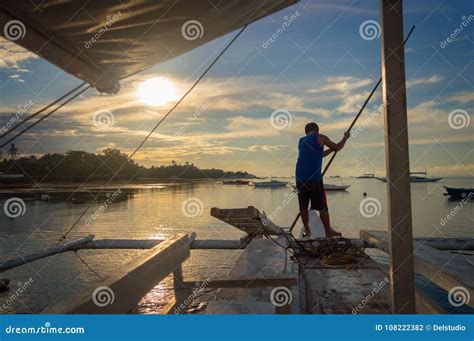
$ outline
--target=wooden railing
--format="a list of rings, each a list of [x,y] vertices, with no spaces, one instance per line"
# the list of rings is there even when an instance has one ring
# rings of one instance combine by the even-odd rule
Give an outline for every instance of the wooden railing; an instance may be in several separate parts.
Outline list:
[[[177,234],[172,236],[148,251],[144,251],[143,255],[132,260],[109,276],[62,302],[50,307],[42,312],[46,314],[121,314],[128,313],[135,309],[141,299],[162,280],[172,273],[177,274],[182,273],[181,265],[190,255],[190,245],[196,235]]]

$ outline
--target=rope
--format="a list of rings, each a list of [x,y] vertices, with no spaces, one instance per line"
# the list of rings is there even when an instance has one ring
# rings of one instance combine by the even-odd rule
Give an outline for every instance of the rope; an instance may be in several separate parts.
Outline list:
[[[216,57],[213,61],[204,71],[201,75],[186,92],[176,103],[157,123],[129,156],[127,161],[131,159],[139,150],[146,142],[166,118],[170,116],[179,105],[198,84],[222,56],[230,47],[243,32],[247,27],[249,25],[245,25],[233,38],[226,46]],[[89,204],[81,214],[71,226],[63,235],[58,241],[56,245],[57,245],[67,238],[67,236],[74,228],[84,216],[90,208],[92,204]],[[125,161],[119,168],[112,176],[96,195],[95,199],[102,193],[106,185],[110,183],[125,165],[126,163]]]
[[[13,126],[11,129],[0,135],[0,139],[5,137],[28,121],[35,117],[41,113],[48,109],[76,91],[82,87],[86,84],[86,82],[82,82],[81,84],[74,88],[57,99],[48,105],[39,110],[32,114],[27,117],[20,122]]]
[[[80,250],[78,250],[74,251],[74,253],[81,262],[97,277],[100,279],[102,279],[102,276],[96,271],[80,256],[78,252]]]
[[[14,140],[18,137],[22,135],[51,115],[58,110],[79,96],[90,88],[92,87],[90,85],[75,94],[57,107],[51,111],[47,114],[43,116],[38,120],[33,123],[15,135],[1,145],[0,144],[0,148],[2,148]]]

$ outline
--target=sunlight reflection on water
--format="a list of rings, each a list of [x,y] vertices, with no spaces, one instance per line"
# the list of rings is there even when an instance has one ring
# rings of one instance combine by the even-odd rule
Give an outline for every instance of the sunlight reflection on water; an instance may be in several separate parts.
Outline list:
[[[202,182],[168,186],[162,184],[138,186],[138,191],[129,200],[112,204],[94,220],[92,225],[79,224],[68,237],[68,241],[94,233],[96,239],[109,238],[132,239],[164,239],[171,234],[197,232],[197,239],[238,239],[243,236],[242,232],[211,217],[209,213],[211,207],[230,208],[254,206],[270,215],[274,212],[274,222],[282,226],[290,226],[297,212],[297,200],[291,199],[292,188],[270,189],[255,189],[250,186],[223,185],[212,182]],[[51,304],[66,298],[97,279],[71,252],[31,263],[6,272],[2,277],[7,277],[14,283],[25,280],[30,277],[34,278],[34,283],[24,294],[7,307],[6,312],[37,312]],[[48,202],[26,201],[27,209],[24,216],[12,220],[0,214],[0,257],[4,260],[31,253],[54,244],[86,207],[64,202]],[[357,237],[361,229],[383,229],[386,224],[386,184],[372,179],[367,180],[350,178],[330,181],[336,184],[352,185],[346,193],[328,192],[328,201],[333,225],[347,237]],[[442,194],[442,184],[412,184],[412,197],[414,237],[473,237],[472,220],[467,212],[472,212],[472,204],[457,214],[444,226],[439,222],[460,203],[450,202]],[[185,277],[201,278],[224,276],[231,268],[241,251],[195,250],[184,265]],[[119,267],[142,251],[136,250],[80,250],[81,257],[103,276]],[[154,288],[141,303],[138,311],[142,313],[154,313],[170,299],[170,278]],[[370,218],[362,216],[358,208],[365,191],[368,197],[376,198],[381,204],[380,214]],[[192,217],[183,213],[183,202],[189,198],[197,198],[202,204],[202,213]],[[455,187],[474,187],[472,180],[447,180],[443,183]],[[7,300],[12,292],[0,294],[0,300]],[[93,204],[88,214],[92,214],[101,204]],[[282,210],[277,209],[285,200],[289,201]]]

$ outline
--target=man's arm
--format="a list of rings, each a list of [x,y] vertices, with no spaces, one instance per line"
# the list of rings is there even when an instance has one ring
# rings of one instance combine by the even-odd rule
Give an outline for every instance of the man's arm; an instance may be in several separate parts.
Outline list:
[[[339,151],[343,148],[346,142],[350,135],[348,132],[344,133],[344,136],[339,143],[336,143],[330,140],[327,136],[323,135],[321,135],[324,145],[326,145],[330,150]]]
[[[334,150],[330,148],[323,151],[323,157],[325,157],[332,153]]]

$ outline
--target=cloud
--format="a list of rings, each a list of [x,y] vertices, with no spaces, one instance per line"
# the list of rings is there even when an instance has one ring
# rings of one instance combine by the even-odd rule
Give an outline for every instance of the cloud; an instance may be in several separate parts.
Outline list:
[[[28,60],[38,58],[35,54],[34,54],[14,43],[10,41],[0,37],[0,69],[5,68],[15,68],[17,72],[27,72],[28,70],[21,67],[21,64]]]
[[[325,85],[321,87],[309,89],[307,92],[316,94],[334,91],[336,91],[340,93],[345,94],[349,93],[356,89],[370,85],[373,81],[369,79],[362,79],[354,77],[328,77]]]
[[[444,79],[442,76],[438,75],[434,75],[430,77],[420,78],[409,80],[406,81],[406,86],[408,87],[412,87],[416,85],[427,84],[432,84],[437,83],[443,80]]]

